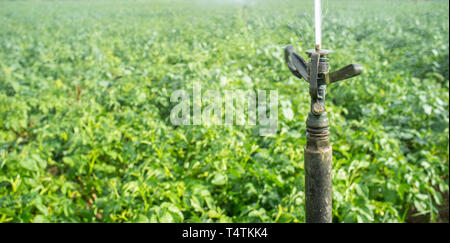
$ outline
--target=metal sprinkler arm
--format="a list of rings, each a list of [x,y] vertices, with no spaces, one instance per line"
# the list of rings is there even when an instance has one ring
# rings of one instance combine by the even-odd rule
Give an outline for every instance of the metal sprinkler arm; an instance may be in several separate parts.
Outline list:
[[[310,73],[309,82],[310,86],[309,91],[312,101],[315,101],[319,97],[318,92],[318,85],[317,81],[319,72],[319,64],[320,54],[318,53],[312,53],[311,56],[311,61],[309,65],[309,69]]]

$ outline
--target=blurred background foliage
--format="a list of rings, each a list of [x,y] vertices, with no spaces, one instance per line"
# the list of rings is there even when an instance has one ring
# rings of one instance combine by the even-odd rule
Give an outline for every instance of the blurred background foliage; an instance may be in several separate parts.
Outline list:
[[[300,54],[314,46],[313,1],[300,0],[276,1],[174,1],[0,1],[0,222],[304,222],[304,192],[303,147],[306,143],[305,122],[309,106],[308,84],[302,80],[295,79],[287,69],[283,59],[283,45],[292,44]],[[324,0],[323,46],[334,51],[329,60],[332,70],[352,62],[363,64],[365,71],[361,76],[328,87],[327,109],[330,116],[333,151],[333,222],[448,222],[449,160],[449,5],[447,1],[377,1]],[[277,89],[280,97],[278,132],[275,136],[259,137],[258,126],[174,126],[170,124],[171,94],[176,89],[192,90],[192,82],[199,82],[204,90]]]

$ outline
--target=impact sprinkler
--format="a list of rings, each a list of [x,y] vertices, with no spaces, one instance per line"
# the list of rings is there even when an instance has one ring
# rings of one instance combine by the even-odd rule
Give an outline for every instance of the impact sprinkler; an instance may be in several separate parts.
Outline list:
[[[305,184],[306,206],[306,223],[332,223],[332,148],[329,141],[329,122],[325,106],[326,86],[330,84],[356,76],[360,74],[362,70],[361,66],[357,64],[350,64],[334,72],[329,73],[328,61],[327,56],[332,52],[321,48],[320,25],[320,1],[316,0],[316,48],[311,50],[307,50],[306,53],[310,59],[309,63],[296,53],[291,45],[285,46],[285,58],[287,65],[290,70],[297,78],[306,80],[309,84],[309,93],[311,97],[311,104],[306,123],[307,146],[304,148],[305,156]]]
[[[289,69],[296,77],[305,79],[309,84],[309,93],[311,97],[311,107],[307,119],[306,124],[307,144],[305,148],[305,169],[306,221],[312,223],[324,223],[331,222],[332,216],[332,178],[331,174],[332,158],[332,149],[329,140],[329,122],[325,108],[325,102],[326,86],[332,83],[359,75],[363,68],[357,64],[350,64],[332,73],[328,73],[328,60],[326,56],[331,52],[328,50],[309,50],[305,53],[310,57],[310,62],[306,63],[304,59],[293,50],[292,46],[288,45],[285,49],[285,58]]]

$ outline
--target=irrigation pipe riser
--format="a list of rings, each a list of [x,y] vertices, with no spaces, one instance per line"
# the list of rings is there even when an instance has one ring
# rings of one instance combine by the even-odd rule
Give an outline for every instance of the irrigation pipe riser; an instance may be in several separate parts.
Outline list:
[[[310,59],[308,64],[301,56],[294,52],[293,47],[289,45],[285,47],[285,58],[287,65],[290,70],[296,77],[305,79],[309,84],[309,93],[311,97],[311,104],[306,123],[307,146],[304,148],[305,156],[305,182],[306,210],[306,223],[332,223],[332,148],[329,141],[329,122],[325,108],[326,85],[359,75],[363,68],[357,64],[351,64],[337,71],[330,73],[328,71],[328,61],[327,56],[331,51],[321,49],[309,50],[306,52]]]

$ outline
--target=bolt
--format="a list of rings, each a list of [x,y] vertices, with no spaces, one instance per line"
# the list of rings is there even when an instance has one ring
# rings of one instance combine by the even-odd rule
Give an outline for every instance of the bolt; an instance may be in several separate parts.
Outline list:
[[[317,102],[313,104],[312,110],[315,115],[320,115],[324,110],[324,108],[322,104],[318,102]]]

